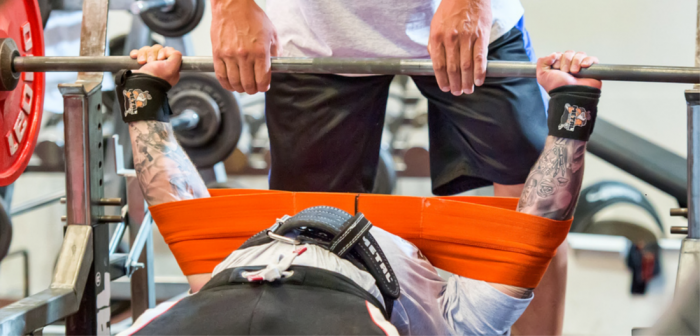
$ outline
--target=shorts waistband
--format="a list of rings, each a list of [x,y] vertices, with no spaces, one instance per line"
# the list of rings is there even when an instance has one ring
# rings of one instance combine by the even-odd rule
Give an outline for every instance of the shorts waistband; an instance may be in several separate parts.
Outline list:
[[[297,265],[292,265],[288,270],[293,272],[291,275],[277,280],[273,282],[261,281],[250,281],[241,273],[255,271],[265,268],[265,266],[245,266],[230,268],[219,273],[210,280],[200,291],[206,291],[229,286],[241,285],[260,286],[276,286],[287,285],[309,287],[318,287],[346,293],[353,295],[367,301],[379,309],[385,314],[384,307],[378,299],[357,284],[351,279],[341,274],[323,269],[313,267]]]

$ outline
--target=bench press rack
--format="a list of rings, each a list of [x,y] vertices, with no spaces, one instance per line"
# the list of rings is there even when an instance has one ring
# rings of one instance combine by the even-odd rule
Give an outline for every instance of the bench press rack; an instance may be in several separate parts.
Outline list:
[[[155,306],[155,295],[153,273],[152,219],[146,214],[147,209],[134,172],[121,169],[117,172],[127,179],[128,190],[127,211],[122,211],[122,216],[104,216],[104,206],[121,206],[121,200],[104,198],[103,173],[105,147],[103,149],[101,85],[103,73],[82,72],[75,83],[58,86],[64,98],[66,177],[66,230],[51,284],[48,289],[0,309],[0,335],[40,334],[43,327],[65,318],[67,335],[110,335],[110,281],[124,275],[131,275],[132,315],[136,318],[147,309]],[[93,56],[104,55],[106,47],[106,27],[109,0],[83,1],[83,19],[81,31],[81,56]],[[128,222],[132,245],[129,254],[115,253],[116,247],[122,237]],[[110,243],[108,223],[119,223]],[[148,37],[150,33],[143,29],[141,35]],[[117,145],[115,153],[122,153],[121,147]],[[135,15],[134,21],[141,21]]]

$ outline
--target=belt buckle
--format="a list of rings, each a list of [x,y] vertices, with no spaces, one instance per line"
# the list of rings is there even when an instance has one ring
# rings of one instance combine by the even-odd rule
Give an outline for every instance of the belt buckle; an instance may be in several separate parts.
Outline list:
[[[273,232],[268,230],[267,233],[268,237],[272,239],[295,246],[300,245],[300,241],[280,235],[276,234]]]
[[[268,229],[266,230],[269,232],[274,232],[287,220],[291,218],[292,217],[288,215],[284,215],[282,218],[277,218],[274,225]]]
[[[281,218],[282,219],[278,218],[273,226],[267,230],[267,234],[269,238],[285,243],[295,246],[301,243],[299,240],[290,238],[274,233],[285,221],[291,218],[291,216],[285,215]]]

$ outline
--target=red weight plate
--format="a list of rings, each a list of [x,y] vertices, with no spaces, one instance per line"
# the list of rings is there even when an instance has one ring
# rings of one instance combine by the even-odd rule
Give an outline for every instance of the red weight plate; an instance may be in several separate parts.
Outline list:
[[[0,186],[8,185],[15,181],[25,169],[33,153],[39,131],[43,109],[44,85],[44,73],[23,73],[15,90],[0,92]],[[0,4],[0,38],[12,38],[17,45],[21,56],[31,55],[38,56],[44,56],[44,46],[42,22],[38,5],[36,0],[6,0]]]

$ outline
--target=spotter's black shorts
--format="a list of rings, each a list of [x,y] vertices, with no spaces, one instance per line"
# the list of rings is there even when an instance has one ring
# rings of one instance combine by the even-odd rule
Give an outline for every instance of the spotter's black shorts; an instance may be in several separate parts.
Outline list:
[[[338,273],[317,268],[294,265],[289,269],[294,272],[291,276],[272,282],[248,282],[240,272],[263,267],[243,267],[227,269],[216,275],[197,293],[181,300],[164,312],[141,325],[136,325],[129,331],[129,335],[384,335],[395,330],[384,317],[384,308],[377,299],[350,279]]]
[[[368,192],[372,190],[377,167],[388,92],[393,76],[350,77],[334,75],[292,74],[274,73],[271,88],[266,95],[266,113],[271,149],[270,189],[295,191]],[[413,80],[428,102],[430,167],[433,193],[437,195],[450,195],[495,183],[509,185],[524,183],[530,169],[537,159],[547,137],[546,110],[541,89],[534,78],[489,78],[470,95],[453,96],[440,90],[433,76],[414,76]],[[489,45],[488,60],[533,61],[534,55],[522,20],[516,27]]]

